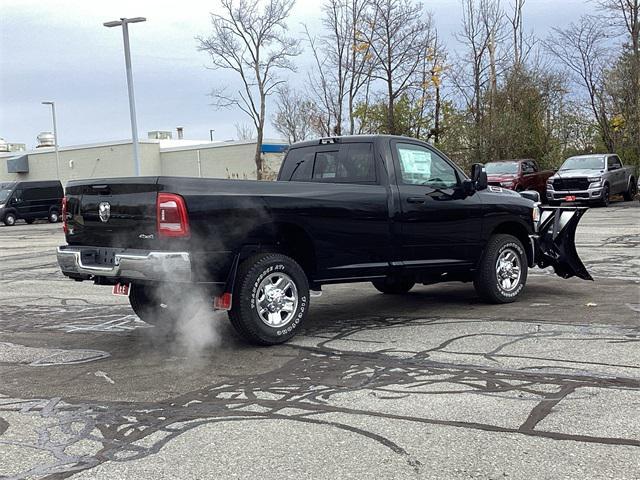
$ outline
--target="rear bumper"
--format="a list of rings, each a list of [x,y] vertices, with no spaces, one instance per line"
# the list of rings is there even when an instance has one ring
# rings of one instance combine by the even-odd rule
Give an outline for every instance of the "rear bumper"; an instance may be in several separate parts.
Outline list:
[[[88,247],[60,246],[57,250],[57,260],[63,274],[69,277],[82,280],[98,277],[117,279],[152,281],[166,281],[189,282],[192,278],[192,272],[190,255],[186,252],[170,252],[137,250],[125,249],[114,254],[108,263],[95,263],[87,260],[95,257],[96,248]]]

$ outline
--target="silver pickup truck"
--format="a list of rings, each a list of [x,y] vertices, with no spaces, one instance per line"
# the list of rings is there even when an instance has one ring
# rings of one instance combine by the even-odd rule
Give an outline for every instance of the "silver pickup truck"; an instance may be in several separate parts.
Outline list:
[[[567,159],[556,173],[547,180],[546,199],[551,206],[558,205],[562,202],[585,202],[596,203],[602,206],[608,206],[612,195],[621,194],[628,201],[633,199],[637,191],[637,186],[633,167],[624,167],[617,154],[590,154],[571,157]]]

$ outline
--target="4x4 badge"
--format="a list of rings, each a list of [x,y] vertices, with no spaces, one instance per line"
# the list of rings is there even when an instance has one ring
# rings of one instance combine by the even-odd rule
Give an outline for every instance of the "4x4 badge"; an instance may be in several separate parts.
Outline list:
[[[105,223],[109,221],[110,215],[110,204],[107,202],[100,202],[98,211],[100,220]]]

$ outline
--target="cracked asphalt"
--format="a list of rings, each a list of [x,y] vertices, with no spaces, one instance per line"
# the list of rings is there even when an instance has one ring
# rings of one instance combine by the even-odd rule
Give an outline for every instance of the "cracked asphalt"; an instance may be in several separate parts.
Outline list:
[[[578,251],[595,278],[593,283],[575,279],[563,280],[546,271],[531,270],[525,293],[518,303],[499,306],[480,304],[471,286],[456,283],[417,287],[404,297],[389,297],[364,284],[325,287],[323,297],[312,298],[310,316],[303,333],[286,345],[261,349],[244,344],[235,334],[223,313],[208,313],[187,320],[169,337],[135,317],[126,300],[110,295],[110,288],[66,280],[57,270],[54,247],[64,242],[60,226],[39,223],[0,229],[0,478],[92,479],[351,478],[465,479],[640,478],[640,202],[614,202],[609,209],[592,209],[583,217],[577,233]]]

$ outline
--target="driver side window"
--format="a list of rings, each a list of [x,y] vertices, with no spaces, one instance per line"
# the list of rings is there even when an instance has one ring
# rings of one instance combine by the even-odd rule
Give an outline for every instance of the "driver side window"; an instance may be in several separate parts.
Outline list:
[[[425,185],[440,189],[447,188],[454,188],[459,184],[458,177],[455,169],[438,154],[424,147],[417,145],[405,143],[397,143],[396,146],[401,173],[400,179],[403,184],[408,185]]]

